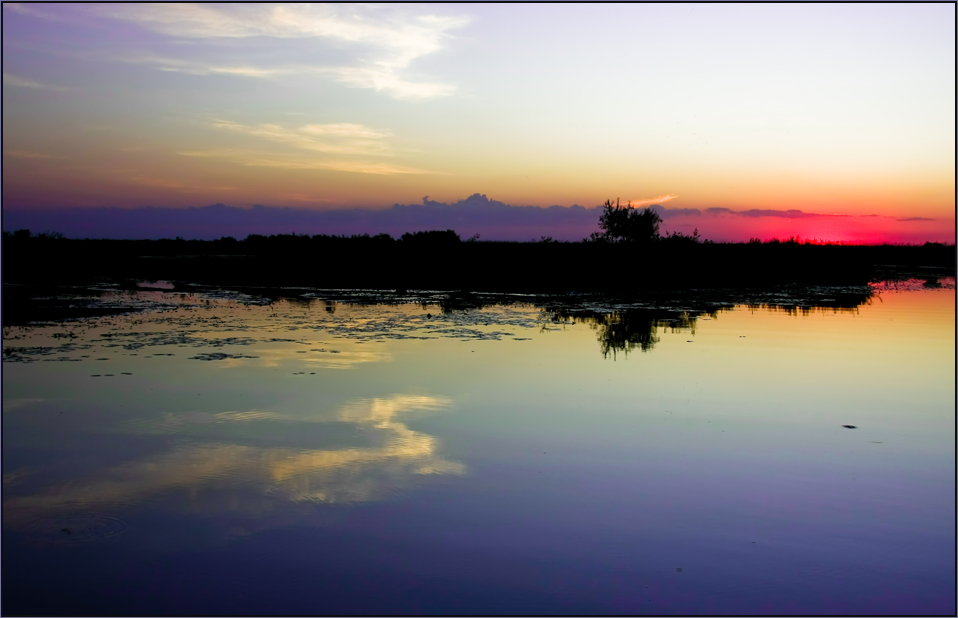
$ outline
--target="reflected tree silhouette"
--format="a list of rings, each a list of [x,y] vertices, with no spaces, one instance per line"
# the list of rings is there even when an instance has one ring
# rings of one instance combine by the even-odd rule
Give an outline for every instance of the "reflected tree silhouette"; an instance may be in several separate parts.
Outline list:
[[[619,351],[626,355],[637,347],[643,352],[650,351],[659,341],[657,334],[659,326],[659,321],[653,313],[645,310],[633,310],[600,314],[585,320],[597,334],[602,355],[606,358],[611,353],[614,359]]]
[[[596,333],[602,355],[607,358],[611,354],[614,360],[619,353],[626,355],[638,349],[644,352],[650,352],[660,340],[658,336],[659,329],[668,329],[672,332],[686,332],[695,333],[696,319],[704,314],[717,318],[718,309],[695,311],[641,307],[643,308],[628,308],[606,312],[591,310],[571,310],[567,308],[543,308],[541,323],[566,324],[583,322],[589,325]]]
[[[452,292],[439,300],[440,311],[444,314],[448,314],[457,311],[461,311],[475,309],[480,309],[488,305],[497,303],[487,301],[476,295],[468,292]]]
[[[749,310],[764,310],[784,312],[790,315],[808,315],[816,312],[829,310],[839,313],[858,313],[860,307],[872,304],[875,297],[871,292],[837,292],[828,296],[804,302],[777,302],[745,303]]]
[[[720,312],[732,310],[736,306],[744,305],[751,310],[781,311],[794,315],[807,315],[816,311],[857,312],[861,306],[872,304],[874,296],[871,290],[845,291],[823,289],[819,290],[803,290],[801,294],[787,294],[783,292],[763,298],[744,298],[733,295],[711,298],[687,299],[652,307],[621,306],[604,311],[601,307],[581,308],[570,306],[545,306],[541,308],[540,323],[544,329],[550,324],[574,324],[582,321],[595,331],[603,358],[627,355],[637,349],[643,352],[650,352],[660,340],[658,332],[687,332],[695,336],[698,317],[717,319]]]

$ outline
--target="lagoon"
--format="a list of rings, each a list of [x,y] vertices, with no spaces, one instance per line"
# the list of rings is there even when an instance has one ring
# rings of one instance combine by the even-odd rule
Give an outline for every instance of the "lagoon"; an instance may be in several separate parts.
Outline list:
[[[69,303],[102,309],[100,316],[3,328],[3,558],[5,614],[953,614],[955,610],[955,285],[951,277],[929,285],[917,280],[795,292],[714,294],[626,301],[593,297],[460,296],[424,291],[398,295],[291,288],[269,296],[207,287],[147,283],[141,290],[98,288],[75,291]]]

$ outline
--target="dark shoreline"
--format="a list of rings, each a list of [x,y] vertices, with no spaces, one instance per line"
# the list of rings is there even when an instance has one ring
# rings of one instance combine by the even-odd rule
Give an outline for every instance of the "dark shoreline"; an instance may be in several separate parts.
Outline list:
[[[98,282],[115,282],[132,289],[137,281],[166,281],[248,288],[306,287],[328,289],[411,290],[547,294],[598,293],[629,296],[688,290],[761,288],[785,285],[863,285],[879,279],[955,276],[956,245],[821,245],[792,242],[715,243],[665,238],[646,244],[579,242],[509,242],[461,241],[453,231],[427,233],[396,240],[385,235],[348,237],[286,235],[210,241],[160,240],[84,240],[3,234],[3,283],[36,286],[86,285]]]
[[[626,296],[591,293],[579,294],[505,294],[414,290],[404,291],[292,288],[243,288],[181,284],[170,290],[167,282],[153,282],[130,289],[111,282],[88,286],[46,287],[4,284],[4,362],[27,362],[65,359],[55,353],[72,345],[73,325],[82,326],[89,319],[106,318],[109,324],[112,317],[178,309],[185,300],[186,306],[261,307],[269,311],[285,304],[307,309],[316,324],[324,321],[341,306],[420,305],[428,322],[461,326],[465,319],[487,324],[497,309],[512,306],[534,307],[539,312],[537,323],[543,330],[579,323],[588,324],[595,332],[602,356],[614,358],[637,351],[650,352],[659,341],[659,332],[688,330],[694,335],[698,319],[717,319],[721,313],[743,306],[752,311],[767,310],[802,316],[820,312],[857,313],[862,307],[873,304],[883,290],[943,288],[954,290],[954,279],[924,278],[861,286],[776,286],[772,288],[694,290]],[[62,346],[26,347],[14,345],[19,327],[52,327],[67,329],[53,336],[68,338]],[[478,310],[493,309],[491,314]]]
[[[884,285],[780,285],[756,288],[693,289],[626,294],[586,293],[536,294],[421,290],[327,289],[299,286],[284,287],[226,286],[184,282],[158,282],[102,281],[83,285],[49,285],[5,283],[3,287],[3,328],[63,324],[85,319],[137,313],[176,306],[183,297],[232,302],[241,305],[268,305],[281,300],[310,304],[319,301],[328,312],[338,305],[418,305],[432,308],[440,314],[474,310],[500,305],[532,305],[560,320],[613,315],[641,313],[656,321],[674,320],[681,316],[709,315],[738,306],[772,309],[793,314],[806,314],[816,311],[855,311],[868,304],[884,290],[954,288],[954,280],[941,269],[926,269],[916,277],[911,269],[897,270],[895,276],[882,280]],[[161,301],[150,295],[142,296],[138,292],[161,293]]]

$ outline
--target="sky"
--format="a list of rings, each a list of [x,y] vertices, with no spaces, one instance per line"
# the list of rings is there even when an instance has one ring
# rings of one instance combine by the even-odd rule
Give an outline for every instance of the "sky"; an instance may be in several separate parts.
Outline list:
[[[106,218],[112,209],[142,209],[184,238],[216,235],[216,226],[200,229],[187,214],[219,203],[224,229],[256,204],[278,217],[260,225],[280,225],[293,209],[305,209],[302,233],[330,231],[329,217],[352,221],[334,233],[384,232],[398,205],[434,209],[436,219],[410,217],[408,224],[441,226],[456,219],[455,208],[479,208],[475,194],[501,205],[498,224],[469,228],[506,238],[520,207],[582,206],[589,211],[611,197],[640,206],[659,205],[666,231],[699,232],[714,240],[785,237],[862,242],[955,241],[955,4],[455,4],[331,5],[15,4],[3,4],[3,228],[21,222],[52,229]],[[587,222],[564,228],[538,209],[533,223],[512,235],[578,239],[596,228]],[[139,216],[127,213],[131,238],[160,233],[131,222]]]

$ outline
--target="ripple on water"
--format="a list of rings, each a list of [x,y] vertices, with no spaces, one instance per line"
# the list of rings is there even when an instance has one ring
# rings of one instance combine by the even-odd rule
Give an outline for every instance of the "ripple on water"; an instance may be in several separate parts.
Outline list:
[[[45,545],[57,545],[61,546],[105,540],[123,534],[129,527],[126,521],[116,516],[102,513],[85,513],[76,512],[49,515],[30,520],[23,527],[23,531],[26,537],[35,542]]]

